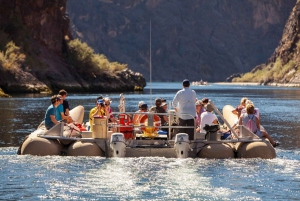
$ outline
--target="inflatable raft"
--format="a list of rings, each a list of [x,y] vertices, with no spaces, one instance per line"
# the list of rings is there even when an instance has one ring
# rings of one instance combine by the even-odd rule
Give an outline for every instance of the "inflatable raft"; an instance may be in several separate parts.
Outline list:
[[[117,114],[120,118],[120,124],[110,125],[105,117],[94,118],[93,132],[82,130],[75,126],[71,127],[63,123],[59,123],[49,130],[48,130],[41,124],[36,131],[27,136],[17,152],[23,155],[28,154],[41,156],[50,155],[77,156],[127,157],[148,157],[150,156],[172,158],[185,158],[189,157],[196,158],[212,158],[216,159],[235,158],[259,158],[270,159],[276,157],[276,152],[272,145],[266,139],[261,139],[241,125],[237,131],[230,127],[237,121],[237,117],[230,112],[235,108],[227,104],[223,109],[223,115],[213,106],[215,110],[223,119],[225,123],[223,127],[230,129],[229,135],[230,139],[221,139],[221,133],[218,133],[219,125],[209,125],[207,133],[195,133],[194,140],[190,141],[186,133],[180,133],[174,134],[175,138],[171,139],[171,132],[169,135],[157,133],[157,120],[152,116],[156,115],[152,113],[143,114],[148,116],[144,125],[134,125],[127,119],[121,119],[125,117],[130,117],[133,113],[124,115],[124,112]],[[81,105],[70,111],[72,118],[82,125],[84,116],[84,109]],[[140,134],[135,132],[137,127],[141,128],[145,131],[153,130],[155,133],[150,136],[145,136],[145,133]],[[169,113],[170,119],[174,118],[174,114]]]

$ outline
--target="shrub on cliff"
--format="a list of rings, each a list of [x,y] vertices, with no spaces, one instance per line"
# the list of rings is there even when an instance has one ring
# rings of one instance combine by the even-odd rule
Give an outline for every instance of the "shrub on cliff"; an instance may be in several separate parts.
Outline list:
[[[80,71],[89,72],[93,72],[97,74],[110,73],[112,73],[123,70],[127,68],[127,64],[121,64],[117,62],[111,62],[107,59],[105,55],[101,54],[95,54],[93,49],[87,45],[88,44],[82,42],[78,39],[73,40],[69,41],[68,46],[68,60],[70,64],[74,66]]]
[[[297,71],[296,62],[292,59],[287,63],[284,65],[282,65],[282,62],[280,58],[277,58],[275,62],[270,63],[266,66],[267,65],[262,65],[261,67],[250,72],[244,74],[242,77],[233,79],[233,82],[253,82],[266,83],[273,82],[284,83],[289,81],[294,75]]]
[[[16,65],[24,62],[26,58],[25,54],[22,53],[19,47],[17,47],[13,41],[9,41],[5,46],[5,48],[0,51],[0,63],[4,68],[8,70],[12,68],[12,67]]]

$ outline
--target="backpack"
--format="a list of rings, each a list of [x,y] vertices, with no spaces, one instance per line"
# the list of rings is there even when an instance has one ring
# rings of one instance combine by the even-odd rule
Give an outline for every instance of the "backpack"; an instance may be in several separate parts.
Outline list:
[[[248,119],[249,119],[247,123],[246,122],[246,126],[251,132],[255,133],[257,130],[256,122],[254,120],[254,116],[255,118],[254,114],[251,119],[248,114]]]

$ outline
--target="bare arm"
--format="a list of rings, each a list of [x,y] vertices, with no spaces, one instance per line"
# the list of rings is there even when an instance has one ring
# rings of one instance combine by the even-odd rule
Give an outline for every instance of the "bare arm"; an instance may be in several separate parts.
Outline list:
[[[70,116],[69,109],[66,109],[65,112],[66,115],[69,116]]]
[[[242,125],[242,117],[240,117],[239,120],[239,125]]]
[[[61,112],[61,116],[63,120],[68,120],[72,121],[74,120],[70,117],[72,116],[67,116],[63,114],[65,113]]]
[[[55,116],[56,115],[50,115],[51,120],[55,125],[59,123],[56,119]]]

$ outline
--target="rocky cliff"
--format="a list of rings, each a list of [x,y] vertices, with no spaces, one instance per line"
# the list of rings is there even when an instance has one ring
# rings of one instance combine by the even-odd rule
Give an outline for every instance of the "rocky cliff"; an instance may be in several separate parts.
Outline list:
[[[66,14],[66,0],[0,0],[0,86],[6,93],[17,92],[26,92],[54,91],[64,88],[69,91],[112,91],[133,90],[136,85],[142,88],[146,85],[145,80],[140,73],[136,73],[128,69],[110,74],[102,72],[101,76],[95,76],[95,72],[88,74],[83,78],[77,68],[76,64],[70,64],[68,43],[72,38],[69,28],[70,21]]]
[[[300,28],[300,0],[297,0],[296,4],[292,10],[284,28],[281,40],[280,40],[279,44],[271,56],[266,62],[261,64],[257,66],[250,72],[245,74],[242,78],[234,79],[234,81],[255,81],[260,82],[263,84],[275,85],[282,84],[290,86],[300,86]]]
[[[187,78],[194,80],[223,81],[230,75],[236,73],[243,73],[251,70],[255,66],[266,61],[276,47],[282,35],[282,31],[296,0],[212,0],[208,1],[198,0],[191,1],[171,0],[134,0],[130,1],[118,0],[86,0],[84,1],[67,1],[67,11],[71,20],[71,28],[73,36],[81,39],[94,48],[96,52],[103,53],[111,60],[117,60],[123,63],[128,63],[131,69],[141,72],[149,81],[150,35],[150,22],[151,20],[152,69],[153,75],[151,80],[160,81],[177,81]]]

